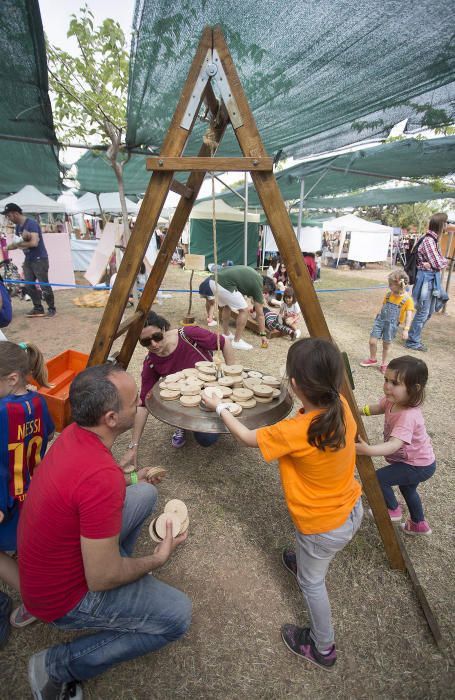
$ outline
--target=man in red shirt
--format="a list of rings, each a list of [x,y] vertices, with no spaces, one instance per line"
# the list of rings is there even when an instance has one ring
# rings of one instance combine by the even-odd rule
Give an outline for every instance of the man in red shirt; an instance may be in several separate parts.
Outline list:
[[[63,697],[82,698],[82,689],[78,682],[95,676],[116,664],[160,648],[184,634],[190,623],[191,603],[183,593],[147,574],[164,564],[186,536],[173,537],[170,522],[165,538],[150,555],[136,558],[131,556],[142,525],[152,512],[157,500],[157,488],[145,481],[145,469],[126,476],[112,457],[111,448],[117,436],[132,427],[138,403],[137,387],[133,377],[117,366],[104,365],[90,368],[78,375],[71,385],[70,400],[74,422],[64,430],[48,452],[32,481],[22,514],[18,534],[19,568],[23,601],[31,614],[64,630],[89,629],[96,632],[33,654],[29,662],[29,680],[35,699],[46,700]]]

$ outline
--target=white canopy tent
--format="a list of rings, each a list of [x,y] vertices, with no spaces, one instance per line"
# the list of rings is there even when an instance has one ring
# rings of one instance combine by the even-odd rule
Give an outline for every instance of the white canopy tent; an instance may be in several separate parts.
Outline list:
[[[101,210],[96,195],[92,193],[86,193],[78,200],[77,207],[78,212],[89,214],[97,216],[101,216]],[[100,193],[99,198],[103,212],[121,215],[122,211],[119,194],[118,192],[113,192],[109,193]],[[127,198],[126,199],[127,210],[129,214],[136,215],[139,213],[140,206]]]
[[[66,212],[66,208],[64,204],[56,201],[40,192],[38,189],[31,185],[27,185],[17,192],[0,201],[0,207],[2,211],[7,203],[13,202],[22,208],[23,212],[29,214],[58,213],[62,213]]]
[[[387,259],[393,248],[393,228],[365,220],[352,214],[349,214],[344,216],[324,221],[323,228],[325,232],[339,232],[340,236],[337,265],[341,256],[347,233],[350,233],[350,238],[348,254],[348,259],[360,262],[379,262]]]
[[[301,251],[310,252],[316,252],[322,249],[322,229],[318,226],[305,226],[300,229],[299,246]],[[263,251],[272,252],[277,252],[278,248],[271,229],[268,225],[265,225],[263,231]],[[298,236],[298,227],[293,227],[297,238]]]
[[[244,211],[230,206],[220,199],[215,200],[215,216],[217,220],[244,222]],[[206,220],[212,220],[212,210],[213,206],[211,200],[208,200],[194,206],[190,214],[189,219]],[[247,221],[253,223],[260,223],[260,215],[249,211],[247,215]]]

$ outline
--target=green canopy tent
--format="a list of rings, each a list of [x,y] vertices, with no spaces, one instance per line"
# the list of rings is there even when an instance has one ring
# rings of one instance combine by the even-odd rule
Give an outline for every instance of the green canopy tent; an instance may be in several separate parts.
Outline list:
[[[217,256],[219,263],[230,260],[235,264],[244,265],[244,213],[227,205],[221,201],[217,201],[215,211],[216,220]],[[204,202],[194,207],[190,215],[190,253],[205,255],[205,266],[214,262],[212,202]],[[260,219],[260,215],[248,212],[247,230],[247,265],[256,266],[258,239],[258,230]]]
[[[2,166],[0,173],[0,196],[5,197],[27,185],[33,185],[45,194],[59,194],[62,188],[57,144],[48,92],[48,80],[45,44],[38,0],[2,0],[0,7],[0,159]],[[49,141],[52,145],[33,143],[33,139]]]
[[[382,188],[376,188],[346,195],[337,197],[315,198],[310,198],[305,201],[305,209],[332,209],[353,208],[373,206],[383,206],[393,204],[415,203],[434,200],[455,199],[455,186],[450,190],[440,191],[436,191],[431,187],[427,185],[414,186],[391,188],[386,189]]]
[[[127,144],[132,147],[142,144],[159,150],[204,25],[221,25],[268,154],[300,155],[304,152],[320,152],[362,139],[387,135],[392,125],[406,118],[410,130],[423,126],[437,126],[452,121],[455,93],[455,58],[448,29],[448,5],[446,0],[422,0],[418,3],[378,3],[373,0],[321,0],[311,3],[297,3],[293,0],[270,0],[266,3],[242,3],[232,0],[221,3],[214,0],[176,0],[172,3],[161,0],[136,0],[130,68],[127,120]],[[186,156],[197,153],[206,124],[198,122],[187,145]],[[233,133],[226,133],[218,155],[237,155],[239,151]]]
[[[344,193],[395,179],[422,177],[442,177],[455,172],[455,135],[431,139],[405,139],[367,148],[360,148],[354,151],[330,157],[318,157],[289,167],[275,174],[283,197],[286,201],[299,200],[302,190],[302,180],[304,184],[304,193],[303,206],[306,207],[310,194],[312,198]],[[231,191],[219,192],[216,196],[232,206],[239,206],[239,197]],[[248,198],[250,206],[261,206],[253,185],[249,185]],[[239,187],[234,190],[243,196],[244,189]]]

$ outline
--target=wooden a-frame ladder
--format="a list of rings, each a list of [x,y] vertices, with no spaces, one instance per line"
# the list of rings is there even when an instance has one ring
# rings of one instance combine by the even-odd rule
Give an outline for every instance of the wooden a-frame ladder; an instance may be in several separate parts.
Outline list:
[[[286,267],[310,335],[330,339],[330,333],[300,250],[283,200],[272,170],[272,159],[267,156],[221,29],[217,26],[204,29],[159,157],[147,159],[147,168],[153,172],[100,324],[89,359],[89,366],[106,362],[115,339],[126,333],[117,361],[127,368],[148,312],[156,295],[206,174],[212,171],[249,171]],[[363,487],[374,515],[390,565],[394,569],[407,569],[399,541],[390,519],[371,459],[365,456],[358,456],[357,464]],[[182,196],[135,311],[123,324],[121,320],[131,291],[170,188]],[[203,143],[197,157],[183,159],[182,154],[203,102],[210,115],[216,119],[215,140],[219,144],[228,125],[232,125],[243,156],[236,158],[212,158],[210,145]],[[366,434],[349,382],[345,379],[343,391],[358,425],[359,434],[366,440]],[[191,171],[186,186],[172,180],[175,171]],[[216,82],[221,99],[216,98],[211,82]]]

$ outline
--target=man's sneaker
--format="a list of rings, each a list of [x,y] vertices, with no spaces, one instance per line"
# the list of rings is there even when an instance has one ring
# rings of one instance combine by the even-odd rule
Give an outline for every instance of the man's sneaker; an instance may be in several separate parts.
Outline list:
[[[301,336],[301,331],[300,329],[296,329],[294,332],[293,336],[293,340],[298,340]]]
[[[391,520],[395,522],[397,522],[401,521],[403,513],[402,512],[402,508],[400,504],[399,504],[396,509],[388,509],[388,513]],[[368,513],[370,517],[374,517],[373,513],[371,509],[368,509]]]
[[[30,312],[26,313],[26,317],[34,318],[37,317],[45,317],[46,315],[46,311],[45,313],[44,308],[38,309],[40,308],[33,308]]]
[[[54,307],[52,310],[50,307],[46,315],[48,317],[54,317],[56,314],[56,310]]]
[[[297,578],[297,563],[295,551],[291,549],[286,548],[282,552],[281,560],[284,567],[292,574]]]
[[[211,319],[213,320],[207,320],[207,324],[210,328],[211,327],[217,326],[217,323],[215,319]]]
[[[186,442],[186,435],[185,430],[181,429],[176,429],[172,437],[172,446],[175,448],[180,448],[184,446]]]
[[[405,343],[405,347],[412,350],[415,350],[423,352],[427,352],[428,351],[428,347],[422,344],[416,347],[407,343]]]
[[[431,535],[432,531],[429,525],[426,520],[421,521],[417,523],[413,522],[410,518],[406,520],[406,522],[401,525],[404,533],[410,535]]]
[[[12,599],[6,594],[0,591],[0,648],[3,648],[6,644],[8,640],[10,631],[9,617],[11,612],[12,606]]]
[[[44,650],[31,656],[28,665],[28,677],[30,686],[35,700],[83,700],[83,695],[81,683],[73,682],[60,684],[53,681],[46,672],[45,661],[47,650]]]
[[[22,604],[14,610],[11,614],[10,619],[10,623],[13,627],[18,628],[26,627],[36,621],[37,618],[32,615],[27,610],[23,604]]]
[[[375,366],[378,364],[377,359],[368,358],[364,360],[363,359],[360,363],[360,366],[364,367]]]
[[[231,342],[232,348],[238,350],[252,350],[253,346],[245,342],[245,341],[241,339],[237,341],[233,340]]]
[[[310,628],[301,628],[291,624],[285,624],[281,629],[282,638],[288,649],[298,656],[309,661],[325,670],[330,670],[335,665],[337,657],[335,646],[334,644],[327,655],[321,654],[317,649],[314,642],[311,637],[310,632]]]
[[[233,341],[235,337],[234,334],[230,333],[231,334],[223,334],[223,337],[227,340]]]

